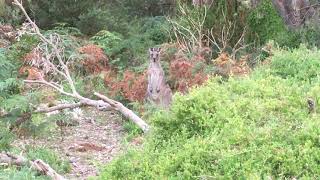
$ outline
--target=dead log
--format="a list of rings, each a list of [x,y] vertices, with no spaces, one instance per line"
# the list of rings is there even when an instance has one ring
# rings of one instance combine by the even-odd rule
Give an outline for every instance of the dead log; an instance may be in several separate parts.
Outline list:
[[[28,160],[22,156],[18,155],[13,155],[5,152],[1,152],[3,153],[0,153],[0,165],[5,166],[13,166],[11,165],[20,166],[24,166],[28,164]]]
[[[59,174],[47,164],[43,161],[39,159],[32,161],[27,160],[26,158],[20,155],[13,155],[5,152],[1,152],[3,153],[0,153],[0,165],[5,166],[11,166],[13,165],[21,167],[22,166],[30,166],[35,170],[39,172],[44,175],[51,177],[54,180],[66,180],[64,177]]]
[[[99,93],[95,92],[94,95],[95,95],[107,103],[110,104],[113,109],[120,112],[123,116],[131,120],[139,127],[144,131],[142,132],[148,132],[150,129],[149,125],[146,123],[138,116],[132,111],[124,106],[122,103],[115,101]]]
[[[48,176],[52,178],[52,180],[67,180],[64,177],[59,174],[47,164],[43,161],[40,159],[38,159],[34,161],[29,162],[31,163],[31,167],[32,167],[39,172],[44,175]]]

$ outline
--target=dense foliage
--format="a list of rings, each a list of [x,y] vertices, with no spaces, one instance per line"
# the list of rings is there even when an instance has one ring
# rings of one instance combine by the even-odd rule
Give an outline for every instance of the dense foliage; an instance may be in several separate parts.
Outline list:
[[[152,125],[152,133],[146,136],[142,148],[132,148],[105,167],[98,178],[103,179],[231,179],[305,178],[316,179],[320,177],[319,114],[308,112],[307,99],[313,99],[316,105],[319,105],[320,75],[320,52],[316,47],[320,46],[319,23],[317,19],[306,22],[303,27],[294,30],[288,28],[270,0],[262,0],[255,8],[246,1],[226,0],[215,0],[206,6],[193,6],[190,0],[132,0],[128,1],[100,0],[46,0],[23,0],[24,6],[45,37],[49,37],[56,33],[61,35],[61,44],[64,48],[63,58],[68,61],[76,89],[82,96],[94,98],[93,92],[100,92],[120,101]],[[23,151],[29,159],[41,158],[61,174],[70,171],[69,163],[60,159],[56,153],[44,148],[27,147],[22,149],[13,147],[12,142],[21,136],[28,137],[51,137],[46,128],[58,130],[56,122],[72,119],[70,114],[64,112],[48,117],[33,112],[40,105],[46,104],[50,107],[62,102],[74,102],[73,98],[60,95],[49,88],[27,85],[22,80],[34,78],[31,72],[40,67],[31,67],[30,62],[40,53],[34,50],[40,40],[33,35],[16,36],[18,31],[25,19],[21,12],[7,0],[0,0],[0,150],[15,153]],[[165,80],[175,94],[174,101],[170,110],[160,110],[146,101],[148,54],[149,47],[161,47],[161,65],[165,73]],[[0,166],[0,179],[46,179],[29,168],[4,167]],[[129,131],[127,140],[132,140],[141,135],[141,131],[132,123],[124,123],[124,130]],[[8,23],[14,27],[8,39],[5,27]],[[49,78],[56,80],[53,74],[46,74]],[[21,119],[25,120],[19,125]]]
[[[319,114],[308,114],[306,99],[312,96],[319,104],[319,70],[319,58],[320,52],[316,50],[309,50],[302,47],[291,52],[280,50],[276,51],[274,57],[270,60],[270,64],[260,68],[248,77],[240,78],[232,78],[225,82],[218,78],[211,79],[206,86],[193,89],[188,96],[176,95],[174,103],[169,112],[158,112],[151,119],[156,130],[147,141],[144,149],[131,151],[106,167],[100,179],[134,179],[175,178],[181,179],[206,178],[301,178],[318,178],[320,174],[319,168]]]

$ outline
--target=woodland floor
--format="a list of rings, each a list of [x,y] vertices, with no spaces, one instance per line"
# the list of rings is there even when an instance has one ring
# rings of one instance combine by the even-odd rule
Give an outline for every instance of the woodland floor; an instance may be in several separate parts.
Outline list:
[[[14,145],[22,149],[29,145],[37,147],[44,147],[55,151],[61,158],[70,162],[72,170],[67,174],[62,175],[69,179],[87,179],[88,177],[97,175],[101,167],[112,160],[117,155],[123,150],[123,142],[125,135],[122,125],[121,116],[113,112],[100,112],[93,109],[85,109],[82,118],[79,118],[79,125],[70,127],[66,127],[62,141],[61,131],[56,130],[46,138],[39,138],[35,139],[29,138],[19,139],[15,141]]]

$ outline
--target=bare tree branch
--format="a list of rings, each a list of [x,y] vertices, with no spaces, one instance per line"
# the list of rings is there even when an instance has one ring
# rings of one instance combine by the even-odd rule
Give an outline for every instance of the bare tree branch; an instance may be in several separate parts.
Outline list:
[[[47,164],[43,161],[40,159],[38,159],[34,161],[30,161],[28,160],[24,157],[20,155],[15,155],[4,152],[0,153],[0,165],[7,166],[13,166],[11,165],[20,166],[29,166],[29,165],[40,173],[50,177],[54,180],[66,180],[64,177],[59,174]]]
[[[122,103],[115,101],[99,93],[95,92],[94,95],[95,95],[104,101],[110,104],[111,106],[112,107],[118,111],[127,118],[131,120],[137,125],[145,132],[148,132],[150,128],[148,124],[146,123],[132,111],[124,106]]]
[[[38,45],[37,49],[41,57],[38,57],[37,60],[32,61],[31,65],[40,68],[46,72],[55,75],[55,79],[59,78],[58,82],[49,81],[42,77],[38,80],[25,80],[24,82],[28,83],[39,84],[43,84],[52,88],[62,94],[68,96],[72,97],[78,101],[78,103],[72,104],[63,104],[53,107],[46,109],[39,110],[39,112],[48,112],[56,110],[60,110],[68,108],[73,108],[83,106],[81,105],[93,106],[100,110],[116,110],[135,123],[146,133],[149,129],[149,125],[147,124],[140,118],[130,110],[118,102],[110,99],[105,96],[98,94],[104,100],[94,100],[81,96],[78,92],[76,88],[70,72],[68,66],[68,62],[69,58],[65,58],[63,42],[58,34],[51,35],[47,38],[41,33],[39,28],[31,19],[24,8],[21,1],[14,0],[13,4],[19,7],[27,19],[31,27],[31,32],[28,32],[36,35],[41,39],[41,44]],[[63,85],[67,85],[71,90],[71,92],[67,92],[63,87]],[[67,84],[63,83],[66,82]]]
[[[43,84],[49,86],[62,94],[76,98],[78,98],[73,94],[69,93],[63,90],[62,86],[58,85],[54,83],[43,80],[24,80],[25,83],[41,84]]]
[[[47,113],[59,110],[68,109],[72,109],[80,107],[84,105],[83,103],[79,102],[80,103],[66,104],[59,104],[59,105],[47,108],[45,108],[39,109],[34,112],[38,113]]]

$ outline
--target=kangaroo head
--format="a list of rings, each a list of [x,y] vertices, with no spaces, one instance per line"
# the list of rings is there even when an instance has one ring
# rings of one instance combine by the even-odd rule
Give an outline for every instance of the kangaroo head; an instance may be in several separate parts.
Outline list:
[[[160,55],[161,49],[162,48],[151,48],[149,49],[150,61],[154,63],[159,62]]]

